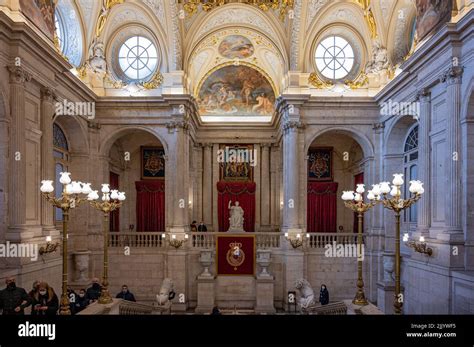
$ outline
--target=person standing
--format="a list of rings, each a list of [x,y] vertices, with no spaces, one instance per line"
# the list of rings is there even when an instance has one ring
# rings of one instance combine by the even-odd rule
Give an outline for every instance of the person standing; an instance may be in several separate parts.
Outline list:
[[[24,309],[31,305],[31,299],[25,290],[25,289],[16,286],[15,277],[7,277],[5,281],[6,285],[6,288],[0,291],[0,308],[3,312],[3,315],[24,315]]]
[[[322,305],[327,305],[329,302],[329,293],[327,289],[325,284],[322,284],[321,287],[320,292],[320,296],[319,301],[321,304]]]
[[[204,221],[201,221],[199,225],[198,226],[197,231],[200,232],[207,232],[207,228],[205,224],[204,225]]]
[[[52,316],[56,315],[59,308],[59,300],[52,287],[51,287],[45,282],[41,282],[39,285],[38,292],[34,296],[32,302],[32,310],[31,315],[46,316]]]
[[[116,298],[123,299],[123,300],[136,302],[136,300],[133,293],[131,293],[128,289],[127,285],[123,285],[122,287],[122,291],[116,295]]]

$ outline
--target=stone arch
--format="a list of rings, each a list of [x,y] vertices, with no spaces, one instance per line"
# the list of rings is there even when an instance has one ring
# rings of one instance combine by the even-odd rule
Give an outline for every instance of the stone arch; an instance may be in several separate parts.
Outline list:
[[[87,129],[85,129],[85,123],[77,119],[76,116],[56,116],[53,121],[58,124],[63,130],[69,145],[71,153],[82,154],[87,154],[89,151],[89,145],[88,138]]]
[[[342,126],[334,126],[332,127],[328,127],[318,131],[314,134],[312,134],[310,139],[305,145],[305,153],[307,153],[311,145],[317,138],[326,133],[330,132],[334,132],[338,134],[343,134],[353,138],[361,147],[363,151],[364,158],[374,158],[374,147],[368,137],[356,129]]]
[[[404,143],[409,130],[418,121],[412,116],[403,116],[398,119],[391,122],[386,131],[385,143],[384,150],[384,156],[397,154],[403,154],[403,149],[400,143]]]
[[[169,152],[167,143],[159,133],[150,128],[146,126],[136,125],[131,125],[129,126],[124,126],[114,130],[110,133],[106,135],[104,139],[102,139],[99,150],[99,154],[102,156],[108,156],[111,149],[114,143],[119,139],[128,133],[135,131],[143,131],[148,133],[154,136],[162,145],[166,156]]]

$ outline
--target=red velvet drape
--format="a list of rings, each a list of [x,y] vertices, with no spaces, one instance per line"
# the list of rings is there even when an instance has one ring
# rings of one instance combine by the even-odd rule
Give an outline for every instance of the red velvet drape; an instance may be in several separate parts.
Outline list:
[[[363,172],[354,176],[354,192],[357,187],[357,184],[363,184],[364,182],[364,174]],[[355,233],[359,232],[358,231],[358,218],[357,213],[354,212],[353,231]],[[364,219],[363,222],[364,224]],[[363,231],[363,228],[362,229]]]
[[[336,232],[337,228],[337,195],[338,183],[334,182],[308,182],[307,203],[307,232]]]
[[[159,232],[165,230],[165,185],[164,181],[152,180],[148,181],[135,181],[137,193],[136,207],[137,231],[155,231]]]
[[[118,209],[110,213],[109,222],[109,230],[113,232],[119,231],[120,229],[120,225],[119,220],[120,222],[119,214],[120,210]],[[110,190],[115,189],[119,190],[119,175],[113,172],[109,172],[109,178]]]
[[[255,232],[255,198],[256,184],[253,182],[227,182],[221,181],[217,183],[218,197],[218,215],[219,231],[226,232],[229,228],[229,214],[228,205],[230,200],[232,200],[232,207],[237,200],[244,211],[244,230],[247,232]]]

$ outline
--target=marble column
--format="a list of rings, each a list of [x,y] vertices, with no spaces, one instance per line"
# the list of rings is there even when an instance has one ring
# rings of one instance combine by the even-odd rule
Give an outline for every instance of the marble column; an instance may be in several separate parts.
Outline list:
[[[298,121],[288,121],[283,125],[284,159],[283,174],[284,194],[283,217],[284,215],[283,226],[286,229],[296,229],[300,228],[298,219],[299,201],[299,185],[298,140],[299,130],[302,124]]]
[[[447,189],[445,198],[447,207],[445,219],[446,227],[448,233],[455,233],[462,232],[461,223],[462,203],[461,186],[460,139],[461,132],[460,125],[461,101],[461,88],[463,68],[452,66],[446,73],[441,80],[446,83],[447,119],[446,133],[447,139],[446,175]]]
[[[10,153],[11,168],[9,180],[9,230],[7,233],[7,239],[11,241],[20,241],[34,235],[26,235],[26,200],[28,197],[26,195],[26,135],[25,104],[25,83],[31,80],[31,74],[26,71],[21,67],[17,66],[9,66],[8,69],[10,73],[10,100],[11,122]]]
[[[41,179],[44,180],[48,179],[53,181],[55,178],[55,174],[53,154],[53,127],[54,105],[54,90],[50,88],[46,87],[41,89],[41,130],[42,134],[41,139]],[[51,231],[55,229],[54,224],[53,207],[51,203],[47,202],[45,198],[41,198],[41,222],[43,229],[43,235],[50,235]]]
[[[431,168],[430,153],[430,136],[431,114],[431,98],[430,91],[426,90],[423,90],[418,93],[418,97],[420,104],[418,144],[418,151],[419,155],[418,162],[419,167],[418,171],[419,175],[418,179],[424,183],[425,196],[418,201],[418,231],[425,236],[429,234],[429,230],[431,218],[430,195],[430,174]]]
[[[212,162],[212,144],[206,143],[202,144],[203,148],[203,168],[202,191],[202,214],[204,222],[207,226],[213,224],[212,215],[212,173],[213,169]]]
[[[270,224],[270,212],[271,208],[270,203],[270,178],[271,180],[270,171],[270,154],[271,144],[266,143],[261,145],[262,158],[261,159],[261,180],[260,178],[261,186],[261,203],[260,207],[261,213],[261,225],[265,228],[269,228]]]

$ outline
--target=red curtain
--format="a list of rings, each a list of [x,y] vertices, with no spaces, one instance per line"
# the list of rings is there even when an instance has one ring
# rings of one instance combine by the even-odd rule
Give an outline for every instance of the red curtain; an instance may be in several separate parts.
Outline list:
[[[227,182],[221,181],[217,183],[218,197],[218,215],[219,231],[226,232],[229,228],[229,214],[228,205],[230,200],[232,200],[232,207],[237,200],[244,211],[244,230],[247,232],[255,232],[255,198],[256,184],[253,182]]]
[[[120,222],[119,213],[119,209],[116,210],[110,213],[109,224],[109,230],[112,232],[116,232],[120,230],[120,225],[119,220]],[[113,172],[109,172],[109,178],[110,190],[115,189],[119,190],[119,175]]]
[[[357,184],[363,184],[364,182],[364,174],[363,172],[354,176],[354,192],[357,187]],[[353,228],[353,232],[356,233],[358,232],[358,218],[357,213],[354,212]],[[362,220],[363,222],[364,224],[364,220]],[[363,228],[362,229],[363,231]]]
[[[337,228],[337,195],[338,183],[334,182],[308,182],[307,203],[307,232],[336,232]]]
[[[160,232],[165,230],[165,181],[152,180],[148,181],[135,181],[137,193],[136,211],[137,223],[137,231],[156,231]]]

